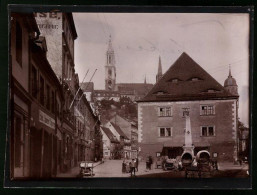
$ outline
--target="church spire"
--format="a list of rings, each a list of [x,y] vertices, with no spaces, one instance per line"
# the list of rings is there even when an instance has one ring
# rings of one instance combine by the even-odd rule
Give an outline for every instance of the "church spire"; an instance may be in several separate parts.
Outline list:
[[[111,35],[110,34],[108,48],[106,53],[106,57],[105,74],[105,89],[108,90],[113,91],[115,90],[116,80],[116,73],[115,60],[115,56],[114,51],[112,45]]]
[[[112,46],[112,42],[111,35],[109,37],[108,50],[108,52],[113,52],[114,51]]]
[[[158,70],[156,77],[156,82],[158,82],[158,81],[162,76],[162,69],[161,58],[159,55],[159,59]]]
[[[229,64],[229,77],[232,77],[231,72],[231,66]]]
[[[144,84],[148,83],[146,81],[146,74],[145,77]]]

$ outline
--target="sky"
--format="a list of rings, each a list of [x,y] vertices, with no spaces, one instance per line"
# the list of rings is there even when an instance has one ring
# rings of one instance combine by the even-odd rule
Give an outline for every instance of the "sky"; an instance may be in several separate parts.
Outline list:
[[[222,86],[228,75],[230,65],[232,75],[236,80],[238,85],[239,99],[239,119],[247,126],[249,126],[249,93],[249,14],[203,13],[73,13],[74,20],[78,36],[75,42],[75,69],[79,76],[81,82],[89,68],[89,73],[83,82],[88,82],[96,68],[97,70],[92,80],[96,89],[104,89],[106,54],[110,34],[116,58],[116,83],[143,83],[146,76],[147,83],[155,83],[158,66],[159,55],[161,59],[163,72],[164,74],[184,51],[218,81]]]

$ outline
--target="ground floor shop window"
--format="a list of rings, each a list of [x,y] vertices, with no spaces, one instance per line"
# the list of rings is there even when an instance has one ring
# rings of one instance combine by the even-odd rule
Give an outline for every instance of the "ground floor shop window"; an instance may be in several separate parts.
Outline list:
[[[13,149],[13,159],[14,173],[14,177],[20,177],[24,176],[25,158],[25,128],[27,128],[27,121],[24,119],[27,118],[23,115],[17,112],[15,112],[13,120],[13,138],[14,142]]]

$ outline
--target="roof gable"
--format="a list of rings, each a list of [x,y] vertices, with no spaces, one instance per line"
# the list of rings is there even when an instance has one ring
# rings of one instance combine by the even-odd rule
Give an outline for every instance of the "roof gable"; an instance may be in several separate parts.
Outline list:
[[[105,127],[101,127],[104,132],[108,138],[109,138],[111,142],[118,142],[117,138],[115,136],[111,131],[110,129]]]
[[[203,99],[223,98],[228,97],[236,97],[226,91],[224,87],[219,83],[199,65],[189,56],[185,53],[182,53],[181,55],[154,86],[150,92],[141,100],[138,102],[151,101],[179,101]]]
[[[113,127],[114,127],[118,134],[126,139],[128,139],[128,138],[124,132],[122,131],[120,127],[112,122],[110,122]]]

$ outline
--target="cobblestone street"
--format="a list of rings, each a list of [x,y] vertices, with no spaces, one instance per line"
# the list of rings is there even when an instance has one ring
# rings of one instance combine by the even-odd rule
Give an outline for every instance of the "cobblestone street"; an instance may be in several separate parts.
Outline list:
[[[94,168],[95,177],[130,177],[130,173],[122,173],[122,164],[123,160],[104,160],[106,161],[102,164],[101,164]],[[161,169],[155,169],[154,165],[152,169],[146,172],[146,167],[145,162],[141,162],[139,163],[138,172],[137,171],[136,174],[137,175],[153,174],[165,172]]]
[[[94,163],[94,178],[99,177],[99,178],[114,177],[131,177],[129,173],[122,173],[122,164],[123,160],[105,160],[104,163],[99,163],[101,162]],[[212,173],[211,177],[244,177],[248,177],[247,173],[245,172],[249,169],[247,164],[241,166],[239,165],[235,165],[231,163],[221,163],[217,166],[219,166],[219,170]],[[160,168],[156,169],[154,164],[152,165],[152,169],[147,171],[146,172],[146,167],[145,162],[140,162],[139,165],[138,172],[136,172],[136,176],[139,177],[166,177],[179,178],[183,178],[185,175],[184,171],[164,171],[164,170]],[[56,177],[61,178],[74,178],[78,177],[79,171],[79,166],[72,169],[71,172],[60,174]],[[202,176],[207,175],[207,178],[211,176],[209,174],[205,174]]]

